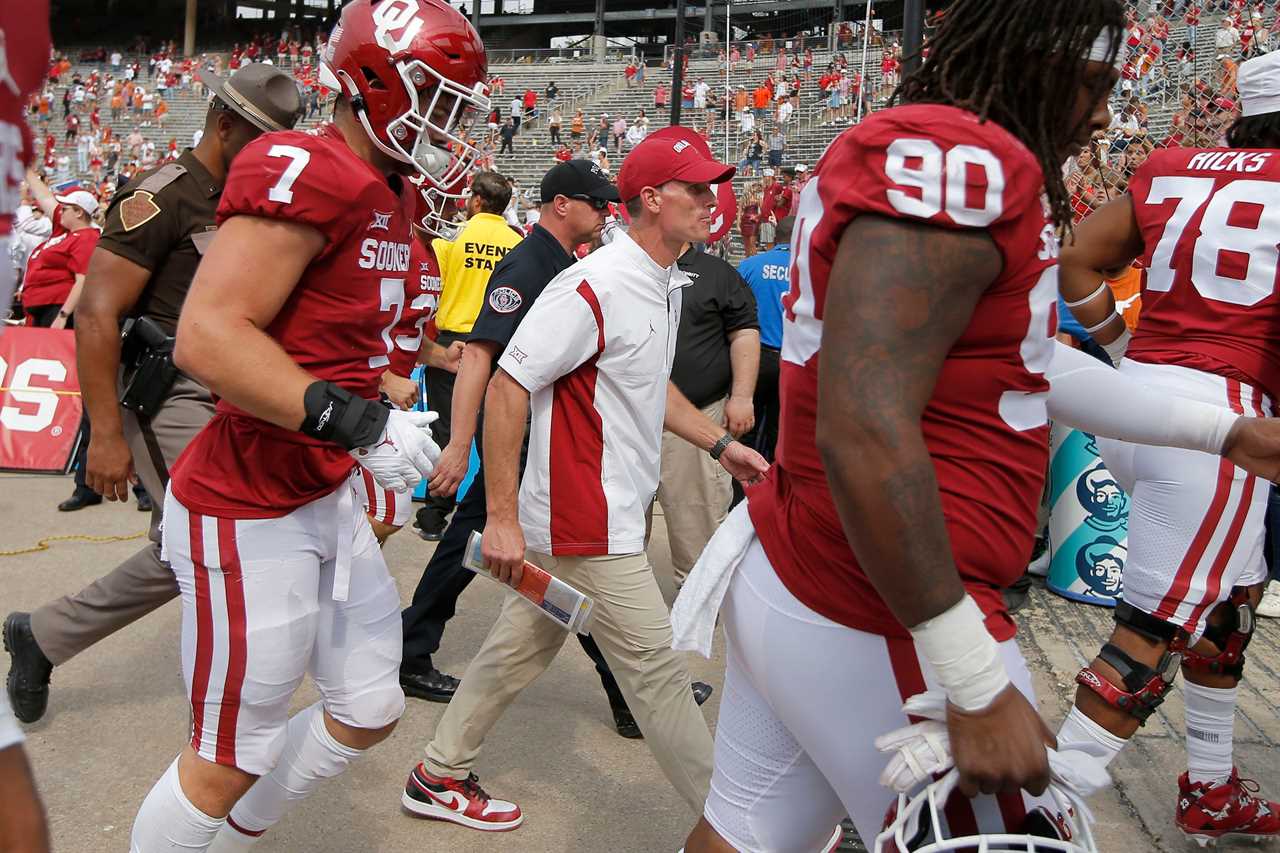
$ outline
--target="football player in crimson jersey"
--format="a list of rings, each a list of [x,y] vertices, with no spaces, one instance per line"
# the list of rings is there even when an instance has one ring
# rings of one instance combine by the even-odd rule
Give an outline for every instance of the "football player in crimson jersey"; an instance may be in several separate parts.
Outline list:
[[[222,850],[247,848],[297,802],[391,732],[405,704],[397,678],[402,645],[398,593],[348,480],[358,464],[381,486],[405,491],[430,472],[439,451],[429,437],[432,414],[390,410],[377,400],[410,270],[411,225],[402,199],[408,175],[433,188],[450,186],[471,167],[475,152],[462,142],[472,112],[487,108],[484,46],[467,20],[441,0],[355,0],[345,6],[324,52],[321,78],[338,93],[333,122],[314,131],[269,133],[246,146],[231,167],[218,209],[219,230],[197,272],[180,319],[174,361],[220,397],[215,415],[173,467],[165,509],[165,550],[179,582],[183,605],[182,665],[192,707],[191,741],[148,795],[133,826],[132,850],[207,850],[216,837]],[[289,719],[290,695],[309,672],[322,700]]]
[[[430,244],[432,234],[415,223],[401,317],[391,331],[393,347],[389,356],[390,362],[381,378],[380,391],[389,403],[402,410],[409,410],[418,402],[419,383],[410,377],[416,365],[423,364],[457,373],[465,343],[458,341],[447,348],[436,344],[434,318],[442,287],[438,264]],[[367,469],[357,468],[351,474],[376,538],[382,544],[408,521],[412,507],[412,492],[381,488]]]
[[[1230,148],[1157,150],[1135,173],[1125,194],[1084,221],[1061,258],[1062,290],[1078,317],[1119,363],[1119,370],[1170,393],[1252,413],[1272,414],[1280,387],[1280,353],[1276,348],[1280,298],[1276,293],[1280,214],[1280,53],[1244,62],[1238,74],[1243,113],[1226,135]],[[1251,609],[1258,604],[1267,575],[1263,552],[1268,484],[1206,454],[1099,440],[1106,464],[1130,496],[1128,555],[1117,622],[1108,644],[1078,679],[1076,702],[1057,738],[1111,760],[1155,708],[1180,665],[1184,678],[1188,771],[1180,776],[1175,818],[1178,828],[1203,844],[1225,834],[1280,837],[1280,804],[1257,798],[1233,765],[1232,738],[1236,693],[1253,624]],[[1099,271],[1128,264],[1140,256],[1148,268],[1140,323],[1132,340]]]
[[[48,0],[37,0],[30,4],[6,4],[0,19],[0,258],[6,259],[0,265],[0,304],[6,308],[10,305],[15,284],[13,265],[8,262],[8,247],[13,229],[15,213],[21,199],[23,174],[35,153],[34,139],[25,117],[28,98],[38,90],[48,66],[50,45]]]
[[[0,305],[9,306],[14,288],[14,269],[8,258],[15,213],[20,200],[23,174],[34,153],[34,140],[24,114],[29,96],[38,89],[48,66],[50,45],[48,0],[33,0],[27,3],[6,3],[0,6],[0,260]],[[46,851],[50,849],[46,819],[22,743],[22,735],[8,705],[7,697],[0,695],[0,770],[0,850]]]
[[[923,783],[954,758],[961,793],[944,810],[950,835],[1027,832],[1049,780],[1046,746],[1054,737],[1029,700],[1032,685],[999,590],[1021,574],[1031,549],[1048,460],[1048,415],[1095,433],[1222,452],[1269,476],[1280,473],[1277,425],[1195,401],[1174,401],[1055,341],[1056,228],[1072,221],[1062,163],[1110,122],[1107,105],[1125,20],[1119,0],[1046,4],[1035,0],[958,0],[932,38],[930,60],[901,85],[898,107],[877,113],[830,144],[799,199],[780,373],[782,420],[776,465],[714,537],[685,589],[727,588],[722,611],[728,661],[710,796],[686,851],[821,850],[833,822],[848,813],[864,839],[875,838],[891,794],[880,782],[876,738],[909,723],[901,702],[931,687],[946,693],[946,742],[911,736],[885,742],[921,771],[897,784]],[[705,637],[712,619],[684,619],[680,600],[672,612],[676,637]],[[697,580],[698,571],[735,573],[719,583]]]

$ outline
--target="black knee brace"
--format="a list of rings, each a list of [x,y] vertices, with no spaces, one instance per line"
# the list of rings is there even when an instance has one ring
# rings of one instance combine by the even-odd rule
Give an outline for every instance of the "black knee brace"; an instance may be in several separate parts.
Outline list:
[[[1143,724],[1162,702],[1183,661],[1187,636],[1184,630],[1121,601],[1115,608],[1114,618],[1116,622],[1155,642],[1167,643],[1168,647],[1154,669],[1136,661],[1116,645],[1107,642],[1097,656],[1120,673],[1124,688],[1116,687],[1090,666],[1083,668],[1076,677],[1077,683],[1090,689],[1110,705],[1131,715]]]

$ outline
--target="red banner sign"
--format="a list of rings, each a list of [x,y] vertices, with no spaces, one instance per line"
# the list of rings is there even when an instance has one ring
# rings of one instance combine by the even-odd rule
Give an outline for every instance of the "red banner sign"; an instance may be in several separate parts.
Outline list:
[[[75,449],[82,408],[76,365],[74,332],[41,328],[11,327],[0,331],[0,469],[58,473],[66,473]]]

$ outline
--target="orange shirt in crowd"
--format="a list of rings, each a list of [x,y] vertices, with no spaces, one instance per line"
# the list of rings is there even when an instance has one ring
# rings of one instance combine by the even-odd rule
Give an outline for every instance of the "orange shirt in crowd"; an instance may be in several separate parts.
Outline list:
[[[1108,278],[1107,282],[1112,291],[1115,301],[1130,332],[1136,331],[1141,307],[1141,292],[1144,271],[1136,266],[1131,266],[1115,278]]]
[[[740,111],[746,107],[748,102],[748,95],[745,89],[740,89],[735,92],[733,103],[733,109],[736,111]]]
[[[766,86],[762,85],[753,90],[753,107],[756,109],[765,109],[769,106],[771,99],[771,95],[769,90]]]

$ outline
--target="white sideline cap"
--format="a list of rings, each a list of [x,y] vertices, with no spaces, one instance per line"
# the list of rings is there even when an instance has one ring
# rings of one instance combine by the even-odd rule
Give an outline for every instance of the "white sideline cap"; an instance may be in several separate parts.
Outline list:
[[[1237,83],[1242,103],[1241,112],[1246,117],[1276,112],[1280,112],[1280,52],[1274,52],[1245,61],[1239,67]]]

